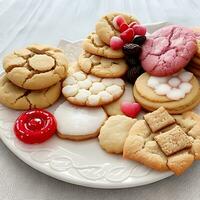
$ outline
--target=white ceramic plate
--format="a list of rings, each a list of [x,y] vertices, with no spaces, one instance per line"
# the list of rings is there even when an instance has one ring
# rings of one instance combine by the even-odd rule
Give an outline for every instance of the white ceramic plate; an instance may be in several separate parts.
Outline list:
[[[152,170],[132,161],[125,160],[119,155],[112,155],[107,153],[100,148],[97,139],[94,139],[82,142],[74,142],[66,140],[62,140],[55,136],[45,143],[38,145],[26,145],[19,141],[15,136],[13,132],[13,125],[15,120],[21,112],[12,110],[0,105],[0,136],[4,144],[17,156],[23,161],[32,167],[43,173],[60,180],[71,183],[90,187],[101,188],[122,188],[133,187],[152,183],[170,176],[171,172],[160,173]],[[76,60],[81,49],[80,46],[81,42],[69,42],[61,40],[59,46],[64,49],[71,61]],[[160,24],[148,25],[148,31],[151,32],[167,23],[158,23]],[[64,99],[61,98],[55,105],[48,109],[52,113]]]

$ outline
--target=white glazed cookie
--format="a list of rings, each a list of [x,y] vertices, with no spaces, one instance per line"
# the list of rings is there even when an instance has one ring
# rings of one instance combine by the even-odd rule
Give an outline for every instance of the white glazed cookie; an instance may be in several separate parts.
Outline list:
[[[87,74],[81,71],[74,73],[66,78],[63,83],[63,87],[62,92],[64,96],[67,100],[73,104],[83,106],[92,106],[90,107],[104,105],[112,102],[117,99],[123,94],[124,90],[125,84],[123,80],[119,78],[99,78],[95,76],[91,75],[87,75]]]
[[[107,78],[116,78],[120,77],[124,75],[128,69],[128,67],[124,59],[111,59],[99,56],[94,55],[85,51],[83,51],[79,58],[79,63],[81,70],[88,74],[92,74],[98,77]]]
[[[130,118],[126,116],[120,115],[115,115],[117,116],[112,116],[108,118],[108,119],[105,123],[100,130],[99,138],[99,142],[102,148],[106,150],[107,152],[112,153],[116,153],[118,154],[123,152],[123,148],[126,138],[128,135],[128,133],[132,126],[137,120],[135,119]]]
[[[3,61],[3,66],[7,74],[7,78],[16,85],[20,87],[25,89],[36,90],[47,88],[55,84],[66,77],[67,73],[67,64],[68,66],[67,60],[61,49],[56,48],[45,45],[32,45],[20,50],[16,50],[12,53],[6,56]]]
[[[66,101],[58,107],[54,113],[57,122],[58,136],[64,139],[77,140],[77,141],[82,140],[84,140],[96,137],[99,133],[99,131],[101,127],[107,118],[107,116],[102,107],[98,108],[80,107],[73,105]]]
[[[134,99],[133,95],[132,86],[131,84],[126,83],[125,88],[125,90],[122,96],[117,100],[109,104],[103,106],[105,111],[106,111],[107,114],[111,116],[114,115],[124,115],[122,111],[121,110],[121,103],[126,102],[131,102],[131,103],[135,102]]]

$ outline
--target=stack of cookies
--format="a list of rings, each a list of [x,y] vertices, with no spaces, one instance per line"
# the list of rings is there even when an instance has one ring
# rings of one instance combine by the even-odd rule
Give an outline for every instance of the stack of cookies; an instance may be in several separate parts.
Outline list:
[[[45,108],[51,105],[59,98],[61,91],[61,80],[65,78],[67,74],[67,60],[61,49],[56,48],[45,45],[31,45],[23,49],[16,50],[12,53],[6,56],[3,61],[3,67],[6,73],[0,77],[0,103],[10,108],[18,110],[25,110],[35,108]]]
[[[196,53],[190,62],[187,67],[187,69],[193,73],[195,75],[199,77],[200,77],[200,28],[194,28],[193,30],[195,34],[197,41],[197,51]]]

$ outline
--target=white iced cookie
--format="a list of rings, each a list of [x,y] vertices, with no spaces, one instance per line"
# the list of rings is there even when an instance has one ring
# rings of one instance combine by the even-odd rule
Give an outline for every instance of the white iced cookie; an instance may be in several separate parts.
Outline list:
[[[107,114],[111,116],[114,115],[124,115],[122,111],[121,110],[121,103],[124,102],[135,102],[133,95],[133,91],[132,90],[133,86],[130,84],[126,83],[125,90],[123,94],[118,100],[111,103],[107,105],[103,106]]]
[[[162,96],[163,95],[165,95],[168,99],[173,100],[179,100],[184,98],[192,89],[192,85],[190,82],[193,77],[193,74],[190,72],[183,70],[182,71],[170,77],[171,76],[165,77],[160,77],[150,76],[150,78],[148,80],[147,85],[153,89],[154,89],[155,93]]]
[[[62,92],[64,96],[67,100],[73,104],[77,105],[94,107],[104,105],[112,102],[116,100],[123,94],[124,90],[125,84],[123,80],[119,78],[99,78],[95,76],[91,75],[87,75],[87,74],[81,71],[79,71],[72,74],[65,79],[63,83],[63,87]]]
[[[77,141],[82,140],[84,140],[92,138],[97,137],[99,133],[99,131],[101,127],[107,118],[107,116],[102,107],[98,108],[80,107],[73,105],[66,101],[57,108],[54,113],[57,123],[58,136],[64,139],[77,140]]]

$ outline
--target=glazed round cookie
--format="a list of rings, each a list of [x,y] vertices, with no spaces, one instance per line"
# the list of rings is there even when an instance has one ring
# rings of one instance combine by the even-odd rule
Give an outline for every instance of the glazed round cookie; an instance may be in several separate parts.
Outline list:
[[[59,82],[56,84],[48,88],[42,90],[34,91],[27,90],[19,87],[15,85],[8,79],[7,79],[6,75],[4,75],[0,77],[0,103],[10,108],[17,110],[26,110],[36,108],[45,108],[50,106],[55,103],[55,102],[59,97],[61,93],[61,83]]]
[[[8,79],[16,85],[24,89],[37,90],[43,89],[51,86],[55,84],[66,77],[67,73],[67,59],[63,53],[60,49],[44,45],[31,45],[21,50],[17,50],[5,57],[3,61],[3,66],[7,74],[6,75]]]
[[[108,58],[123,58],[124,56],[122,49],[116,50],[114,50],[109,46],[102,41],[101,40],[97,34],[93,32],[84,40],[83,45],[83,49],[92,54],[97,55]]]
[[[151,34],[143,46],[143,50],[141,56],[141,64],[145,71],[152,75],[157,76],[166,76],[171,75],[179,71],[187,65],[196,52],[197,48],[195,35],[191,30],[184,27],[172,25],[160,29]]]
[[[57,123],[58,136],[64,139],[77,140],[77,141],[82,140],[93,138],[98,136],[100,128],[106,120],[107,116],[103,109],[100,107],[98,108],[80,107],[73,105],[66,101],[57,108],[54,113]]]
[[[133,95],[132,85],[127,83],[126,82],[125,89],[125,90],[122,96],[117,100],[109,104],[103,106],[104,109],[109,116],[118,115],[124,115],[124,114],[121,110],[121,103],[125,102],[129,102],[131,103],[135,102]]]
[[[94,55],[85,51],[80,55],[79,59],[79,63],[81,70],[88,74],[90,74],[94,75],[98,77],[105,78],[116,78],[120,77],[124,75],[128,69],[128,67],[124,59],[112,59],[106,58],[99,56]]]
[[[121,16],[125,19],[126,23],[129,24],[132,22],[137,21],[135,17],[133,17],[133,16],[118,12],[112,12],[114,13],[110,13],[102,17],[96,24],[96,32],[98,36],[99,36],[102,41],[108,45],[110,44],[110,39],[114,36],[119,36],[120,34],[120,32],[115,28],[113,24],[113,20],[115,17],[120,15]]]
[[[155,78],[164,83],[159,83],[159,87],[155,88],[150,87],[150,85],[157,84],[156,82],[155,84],[155,79],[149,83],[150,77],[147,73],[143,73],[136,81],[133,91],[135,99],[138,102],[146,109],[152,111],[162,106],[166,108],[170,114],[178,114],[192,109],[199,104],[199,99],[200,89],[198,80],[193,75],[191,78],[188,82],[182,82],[178,83],[181,85],[177,86],[176,85],[177,77],[162,77],[164,78],[157,77]],[[175,84],[174,87],[169,88],[169,84],[173,84],[171,83]],[[183,79],[184,75],[180,73]],[[165,81],[164,79],[169,79]],[[191,74],[187,74],[190,75],[191,77]],[[161,88],[160,86],[162,84]],[[168,94],[163,94],[166,93]]]
[[[66,78],[63,83],[63,87],[62,92],[64,96],[67,100],[73,104],[83,106],[91,106],[91,107],[104,105],[112,102],[116,100],[123,94],[124,90],[125,84],[123,80],[119,78],[99,78],[95,76],[91,75],[89,75],[81,71],[79,71]]]

